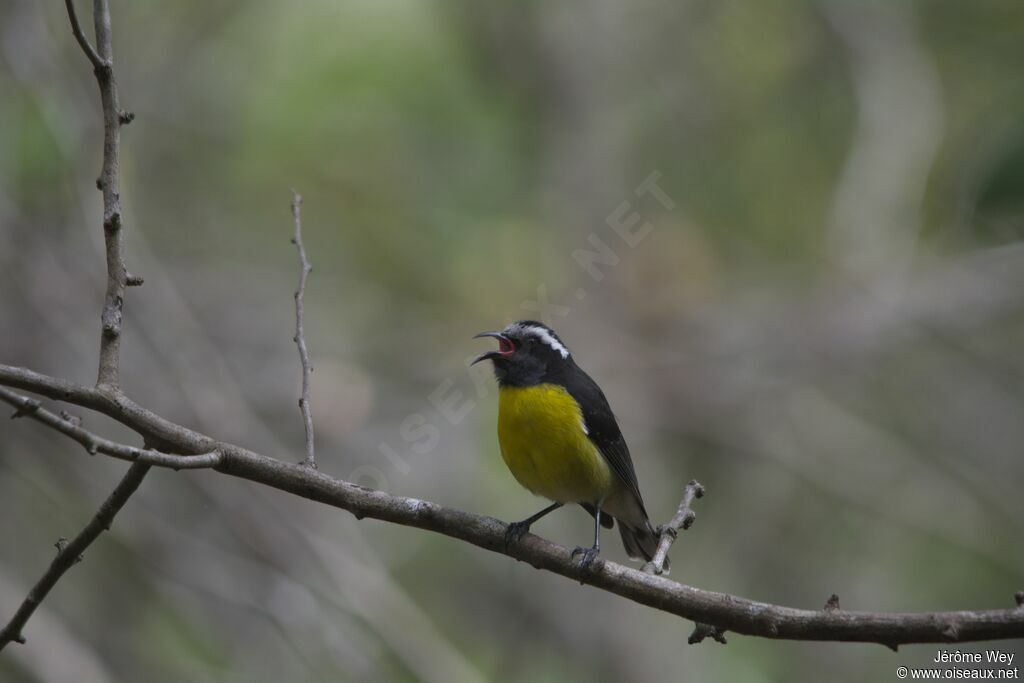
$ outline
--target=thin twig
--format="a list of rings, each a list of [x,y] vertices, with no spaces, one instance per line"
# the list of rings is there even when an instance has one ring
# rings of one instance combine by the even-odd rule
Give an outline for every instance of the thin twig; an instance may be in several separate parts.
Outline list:
[[[101,317],[100,347],[97,378],[97,386],[114,387],[119,386],[119,363],[123,308],[128,276],[124,258],[122,219],[119,184],[119,160],[120,126],[129,122],[133,117],[120,109],[118,90],[113,68],[112,34],[108,0],[95,0],[93,13],[96,41],[94,50],[82,32],[72,0],[65,0],[73,32],[83,51],[94,67],[94,73],[100,90],[104,127],[103,162],[97,186],[103,193],[103,219],[107,272],[107,282]],[[141,279],[135,277],[132,284],[141,284]]]
[[[15,411],[10,418],[28,417],[56,430],[81,444],[91,456],[99,453],[126,461],[175,470],[212,468],[219,462],[220,454],[217,450],[193,455],[180,455],[162,452],[149,448],[138,448],[111,441],[81,427],[80,420],[68,419],[45,409],[34,399],[22,396],[11,390],[0,387],[0,400],[15,407]]]
[[[65,3],[69,17],[73,34],[81,48],[95,69],[103,69],[106,65],[93,47],[89,42],[82,29],[74,7],[73,0],[65,0]]]
[[[668,552],[678,535],[678,531],[688,529],[694,521],[696,516],[691,507],[693,500],[702,497],[705,492],[704,487],[695,480],[691,480],[685,488],[683,497],[673,518],[666,524],[659,528],[660,539],[654,557],[642,567],[644,572],[659,575],[666,572],[668,563]]]
[[[50,566],[37,583],[33,586],[15,614],[0,632],[0,651],[10,642],[25,643],[25,638],[22,632],[27,622],[41,602],[62,576],[73,566],[83,559],[83,554],[87,547],[104,531],[110,529],[113,519],[137,488],[150,468],[147,464],[137,463],[132,465],[114,490],[104,502],[91,520],[74,539],[68,542],[63,538],[57,542],[57,553]]]
[[[304,334],[304,295],[308,276],[312,268],[307,258],[302,239],[301,228],[301,195],[293,189],[293,199],[291,205],[294,227],[294,235],[291,241],[296,245],[300,261],[300,273],[298,287],[294,295],[296,316],[295,334],[293,340],[298,348],[302,369],[302,380],[301,395],[298,402],[304,423],[305,435],[305,457],[302,464],[316,469],[313,423],[310,406],[310,383],[312,370]]]
[[[61,401],[86,408],[107,415],[116,415],[115,419],[153,443],[168,444],[183,453],[191,454],[208,452],[216,449],[216,441],[210,437],[184,427],[162,417],[136,403],[119,391],[77,384],[62,378],[56,378],[21,367],[0,364],[0,385],[28,391],[57,401]]]

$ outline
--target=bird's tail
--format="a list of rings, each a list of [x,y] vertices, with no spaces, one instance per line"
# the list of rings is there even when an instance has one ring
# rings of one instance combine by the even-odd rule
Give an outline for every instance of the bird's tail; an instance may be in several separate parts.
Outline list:
[[[619,518],[619,530],[626,552],[631,559],[642,559],[648,562],[652,559],[656,551],[659,539],[657,534],[646,519],[642,526],[636,527],[625,524]],[[666,558],[666,569],[668,569],[668,562]]]

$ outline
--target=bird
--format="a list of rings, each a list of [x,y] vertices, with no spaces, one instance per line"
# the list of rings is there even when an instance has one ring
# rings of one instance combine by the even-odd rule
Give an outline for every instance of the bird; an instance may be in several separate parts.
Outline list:
[[[519,320],[498,331],[481,332],[473,338],[489,337],[498,340],[498,349],[480,354],[470,364],[491,360],[499,389],[497,434],[502,458],[518,483],[536,495],[549,499],[553,503],[528,518],[509,524],[505,536],[506,547],[519,541],[536,521],[566,504],[578,504],[594,517],[594,535],[591,547],[577,546],[572,553],[573,560],[579,554],[581,567],[588,568],[599,555],[601,527],[612,528],[616,520],[624,547],[630,559],[652,560],[659,540],[646,512],[630,453],[610,405],[598,384],[576,363],[567,346],[551,327],[535,320]]]

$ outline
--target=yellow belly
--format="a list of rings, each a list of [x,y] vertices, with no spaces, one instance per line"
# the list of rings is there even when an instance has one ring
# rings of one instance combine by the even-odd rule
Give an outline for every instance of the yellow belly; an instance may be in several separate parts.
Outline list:
[[[611,492],[614,477],[603,457],[587,436],[579,407],[565,389],[556,385],[544,384],[530,387],[504,387],[499,392],[498,436],[503,459],[518,482],[533,493],[558,502],[583,502],[596,503],[605,499]]]

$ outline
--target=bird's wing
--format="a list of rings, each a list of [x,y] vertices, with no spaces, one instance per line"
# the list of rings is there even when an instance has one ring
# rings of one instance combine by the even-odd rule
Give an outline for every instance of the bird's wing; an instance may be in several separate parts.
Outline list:
[[[612,470],[633,494],[645,516],[647,516],[639,489],[637,479],[628,448],[610,406],[600,387],[581,368],[567,376],[566,389],[580,406],[589,439],[598,449]]]

